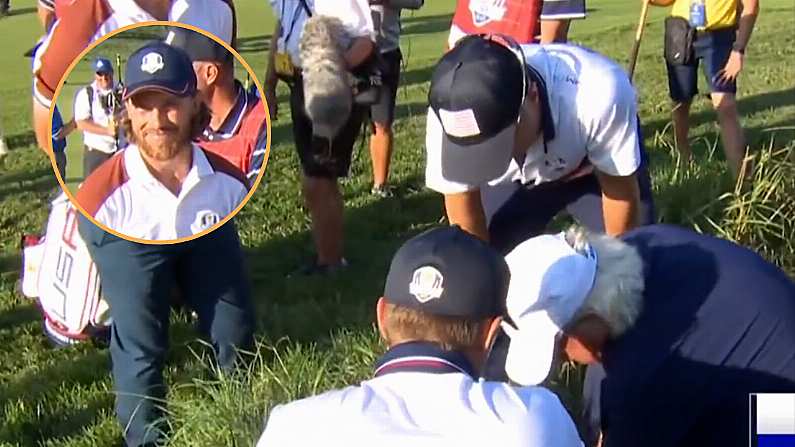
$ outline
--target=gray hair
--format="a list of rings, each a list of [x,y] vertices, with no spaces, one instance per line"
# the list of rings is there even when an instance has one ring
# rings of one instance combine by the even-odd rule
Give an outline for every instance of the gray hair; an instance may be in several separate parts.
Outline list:
[[[612,337],[618,337],[634,324],[642,309],[643,303],[644,280],[642,259],[635,248],[616,238],[600,234],[588,233],[583,227],[573,226],[566,231],[566,239],[578,253],[586,254],[589,246],[597,253],[597,269],[593,287],[572,321],[590,314],[600,317],[607,323]]]
[[[332,140],[348,120],[353,106],[352,76],[348,69],[343,55],[352,40],[339,19],[320,15],[314,15],[306,21],[299,45],[303,79],[305,110],[313,125],[314,134]]]

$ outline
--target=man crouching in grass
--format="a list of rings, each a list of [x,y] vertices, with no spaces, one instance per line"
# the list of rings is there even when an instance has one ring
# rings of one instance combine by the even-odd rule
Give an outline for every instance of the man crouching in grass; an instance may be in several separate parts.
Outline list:
[[[163,411],[166,389],[162,374],[167,355],[171,290],[178,287],[185,302],[198,316],[200,333],[209,335],[219,368],[232,369],[237,362],[237,349],[249,349],[253,341],[253,311],[240,242],[233,221],[218,226],[222,219],[234,211],[247,192],[244,175],[218,156],[200,149],[190,141],[201,133],[208,121],[207,111],[196,96],[196,78],[190,59],[183,51],[161,42],[145,45],[128,59],[124,97],[128,117],[122,121],[132,143],[93,172],[78,190],[77,200],[93,220],[80,215],[78,229],[100,274],[103,294],[109,304],[112,320],[110,347],[117,415],[128,446],[155,445],[163,440]],[[162,244],[156,242],[190,236],[207,230],[211,232],[185,242]],[[148,242],[135,242],[117,237],[117,233]],[[112,234],[103,228],[109,227],[116,232]]]
[[[516,387],[505,383],[478,380],[504,312],[510,274],[506,262],[493,248],[456,226],[428,230],[406,242],[396,253],[387,276],[384,296],[377,301],[376,309],[378,328],[389,349],[374,365],[374,378],[360,384],[273,408],[258,446],[399,446],[446,447],[456,445],[499,445],[503,447],[573,447],[582,445],[574,424],[555,395],[541,387]]]

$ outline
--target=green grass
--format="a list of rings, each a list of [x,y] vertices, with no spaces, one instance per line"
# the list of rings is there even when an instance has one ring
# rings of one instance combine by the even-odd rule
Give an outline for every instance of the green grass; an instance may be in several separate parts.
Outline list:
[[[273,146],[263,185],[237,219],[246,250],[258,316],[260,347],[249,371],[238,376],[213,379],[204,359],[209,353],[182,317],[175,317],[166,376],[172,388],[169,404],[173,446],[250,445],[262,428],[262,420],[271,405],[367,378],[374,358],[382,350],[373,329],[374,306],[393,252],[407,237],[440,223],[443,213],[440,197],[423,186],[424,122],[429,72],[444,48],[452,0],[428,2],[424,10],[405,16],[403,49],[405,60],[396,121],[396,152],[391,176],[402,198],[377,200],[369,196],[370,173],[366,144],[357,144],[351,175],[342,185],[346,203],[347,253],[353,268],[331,279],[285,279],[285,275],[311,254],[311,243],[298,185],[298,163],[291,142],[285,87],[280,88],[280,115],[273,125]],[[646,143],[652,159],[654,189],[660,219],[741,240],[795,274],[793,245],[792,170],[785,162],[795,147],[795,79],[791,68],[795,60],[795,10],[788,0],[771,0],[764,4],[740,80],[739,103],[750,146],[757,152],[763,176],[751,192],[734,192],[726,171],[710,102],[700,98],[693,106],[695,165],[683,171],[676,168],[668,111],[667,87],[661,53],[663,9],[653,8],[635,74]],[[114,418],[107,351],[90,345],[66,350],[50,350],[40,333],[40,319],[33,304],[13,291],[19,265],[17,242],[20,233],[41,231],[47,212],[46,204],[56,187],[50,164],[33,145],[30,123],[30,63],[20,55],[31,46],[39,31],[33,12],[0,20],[5,39],[0,58],[4,70],[0,84],[0,119],[13,150],[0,165],[0,409],[0,445],[101,446],[114,444],[120,432]],[[626,65],[640,6],[617,0],[594,1],[588,20],[573,23],[572,39],[602,51]],[[273,27],[266,1],[238,1],[242,53],[258,74],[264,73],[266,40]],[[580,371],[567,369],[551,382],[566,402],[576,409]],[[90,77],[83,63],[74,74],[76,83]],[[12,7],[24,10],[35,6],[33,0],[16,0]],[[79,175],[78,161],[69,168],[69,178]]]

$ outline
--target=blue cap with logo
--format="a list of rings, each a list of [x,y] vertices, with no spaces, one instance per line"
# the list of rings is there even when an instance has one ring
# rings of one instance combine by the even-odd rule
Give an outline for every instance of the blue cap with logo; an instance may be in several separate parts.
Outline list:
[[[197,81],[190,58],[183,50],[169,45],[163,42],[157,41],[148,44],[132,53],[127,62],[125,73],[126,85],[123,96],[125,100],[139,92],[147,90],[158,90],[182,97],[195,95]]]
[[[113,66],[111,62],[107,59],[103,58],[97,58],[93,64],[94,72],[101,74],[113,74]]]
[[[503,315],[510,277],[509,269],[504,259],[494,248],[455,225],[426,231],[410,239],[396,253],[392,261],[385,285],[384,297],[392,304],[415,309],[434,315],[478,319]]]

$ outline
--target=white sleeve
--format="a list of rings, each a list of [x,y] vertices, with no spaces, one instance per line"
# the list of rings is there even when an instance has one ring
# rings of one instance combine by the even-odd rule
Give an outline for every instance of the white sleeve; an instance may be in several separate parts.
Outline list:
[[[540,387],[531,387],[524,390],[529,393],[528,412],[530,418],[524,426],[526,445],[533,446],[558,447],[583,447],[584,445],[570,416],[556,395],[547,389]]]
[[[282,424],[279,423],[279,418],[277,417],[282,406],[276,406],[271,409],[267,418],[266,424],[262,434],[257,442],[256,447],[262,447],[283,446],[290,445],[290,443],[286,441],[283,435],[283,430],[281,430]]]
[[[88,98],[88,93],[86,87],[81,87],[80,91],[76,94],[74,104],[74,118],[76,121],[89,120],[93,120],[93,117],[91,115],[91,109],[89,104],[90,98]]]
[[[427,114],[426,127],[426,157],[425,180],[427,187],[442,194],[452,194],[470,191],[477,189],[480,185],[472,185],[460,183],[445,179],[443,175],[442,158],[442,145],[443,131],[440,123],[436,115],[429,106]]]
[[[634,89],[626,76],[615,75],[618,70],[611,70],[605,80],[600,84],[600,95],[601,101],[594,105],[588,141],[588,158],[597,170],[613,176],[627,176],[632,174],[640,167],[640,140],[637,110],[637,100]]]
[[[354,36],[359,37],[368,37],[374,41],[376,37],[368,0],[349,0],[345,1],[335,0],[317,0],[314,6],[315,13],[322,15],[339,18],[343,23],[348,31]]]

